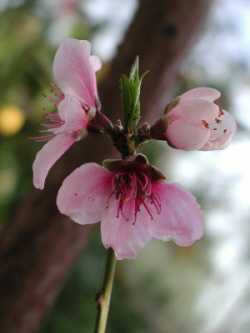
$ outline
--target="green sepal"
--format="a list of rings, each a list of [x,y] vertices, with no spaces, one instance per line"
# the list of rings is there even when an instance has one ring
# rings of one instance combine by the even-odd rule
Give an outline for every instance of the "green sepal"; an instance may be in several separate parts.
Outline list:
[[[170,102],[165,108],[164,113],[164,115],[168,114],[170,111],[178,105],[180,100],[180,96],[178,96]]]

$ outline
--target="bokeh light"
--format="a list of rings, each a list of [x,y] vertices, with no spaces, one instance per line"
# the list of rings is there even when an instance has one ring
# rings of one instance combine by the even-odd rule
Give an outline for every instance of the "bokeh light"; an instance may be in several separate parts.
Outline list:
[[[11,136],[17,134],[21,129],[24,124],[25,120],[25,115],[22,109],[14,105],[4,105],[0,110],[0,134],[6,136]]]

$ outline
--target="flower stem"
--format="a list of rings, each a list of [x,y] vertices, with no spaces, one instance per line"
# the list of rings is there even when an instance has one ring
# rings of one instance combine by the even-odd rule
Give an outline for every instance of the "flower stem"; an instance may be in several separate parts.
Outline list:
[[[112,289],[115,269],[116,259],[115,254],[112,248],[109,248],[107,252],[107,257],[103,286],[101,289],[96,295],[97,312],[95,328],[94,333],[104,333],[105,331],[107,320],[109,308]]]

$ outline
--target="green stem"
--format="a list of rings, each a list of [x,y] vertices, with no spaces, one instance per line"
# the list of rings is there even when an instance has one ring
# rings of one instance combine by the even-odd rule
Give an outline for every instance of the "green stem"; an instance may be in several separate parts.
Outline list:
[[[96,296],[97,312],[95,328],[94,333],[104,333],[105,331],[108,315],[109,308],[112,289],[115,269],[116,259],[115,254],[112,248],[109,248],[107,252],[107,258],[105,272],[103,285],[102,289],[98,292]]]

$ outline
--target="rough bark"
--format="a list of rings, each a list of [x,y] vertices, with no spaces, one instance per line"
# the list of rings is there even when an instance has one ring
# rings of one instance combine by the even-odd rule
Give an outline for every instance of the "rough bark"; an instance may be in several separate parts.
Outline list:
[[[45,190],[41,191],[35,190],[24,200],[22,206],[13,220],[8,223],[0,236],[0,331],[6,333],[25,333],[34,332],[37,328],[41,319],[51,306],[65,279],[71,266],[80,250],[86,243],[91,228],[87,226],[79,226],[58,213],[55,202],[57,192],[63,179],[72,171],[83,163],[93,161],[101,164],[103,159],[118,156],[108,139],[94,134],[75,144],[56,164],[51,171],[47,180]],[[130,68],[136,56],[140,56],[140,72],[151,70],[143,82],[141,100],[143,120],[152,121],[153,116],[160,115],[162,102],[171,94],[180,64],[200,32],[210,5],[212,1],[206,0],[143,0],[111,66],[109,74],[100,85],[99,94],[102,105],[102,110],[111,120],[115,121],[121,116],[119,82],[120,73],[129,74]]]

